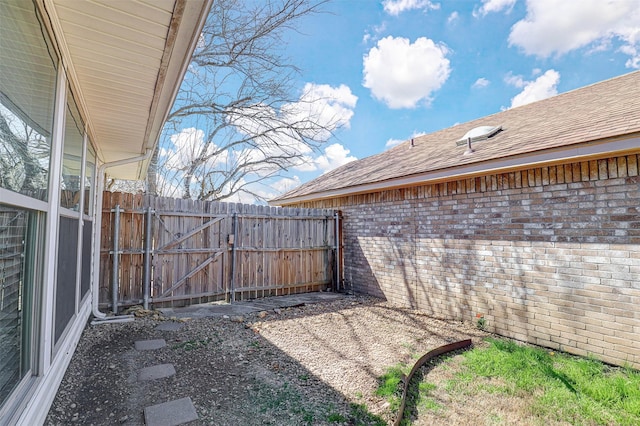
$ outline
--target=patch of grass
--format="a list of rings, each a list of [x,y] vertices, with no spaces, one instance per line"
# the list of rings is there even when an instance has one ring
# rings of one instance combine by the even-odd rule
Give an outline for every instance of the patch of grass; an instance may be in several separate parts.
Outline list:
[[[367,407],[363,404],[356,404],[352,403],[350,406],[350,424],[361,426],[386,426],[387,424],[382,418],[373,414],[368,411]]]
[[[437,387],[433,384],[422,381],[423,375],[419,369],[408,386],[407,392],[406,405],[400,425],[411,425],[411,419],[421,410],[429,410],[436,411],[442,408],[434,399],[429,397],[431,392]],[[410,368],[411,367],[401,363],[391,367],[387,368],[386,372],[379,378],[379,385],[375,392],[376,395],[383,397],[389,402],[391,412],[394,413],[398,412],[402,401],[402,394],[405,380]]]
[[[305,411],[303,414],[303,421],[308,424],[311,425],[314,423],[315,417],[313,414],[313,413]]]
[[[611,367],[594,359],[578,357],[534,347],[521,345],[509,340],[487,339],[489,346],[464,352],[462,362],[453,367],[457,372],[454,379],[446,381],[443,390],[451,394],[461,395],[465,398],[481,398],[483,394],[497,394],[524,398],[527,414],[533,417],[540,423],[557,422],[577,425],[588,424],[602,424],[633,425],[640,424],[640,371],[629,368]],[[425,381],[417,372],[418,386],[413,380],[408,389],[406,410],[401,424],[409,425],[413,417],[421,412],[442,410],[446,409],[431,396],[437,386]],[[392,408],[399,407],[405,366],[399,365],[391,368],[381,377],[377,395],[384,396],[392,403]],[[484,415],[486,424],[505,424],[502,416],[488,410]],[[450,360],[440,361],[443,366]]]
[[[404,342],[400,345],[406,349],[411,353],[415,353],[416,350],[414,345],[410,343],[406,342]]]
[[[401,425],[406,426],[411,425],[414,418],[418,416],[420,412],[429,411],[436,412],[443,408],[431,395],[432,391],[436,389],[436,385],[428,382],[424,381],[423,370],[418,370],[412,379],[408,387],[406,401],[405,409],[403,413],[403,417],[400,422]]]
[[[433,398],[425,398],[421,403],[420,408],[428,411],[432,411],[436,412],[439,411],[444,408],[441,404],[437,403]]]
[[[419,410],[436,411],[442,410],[443,406],[436,402],[434,398],[430,397],[432,392],[438,387],[434,384],[422,381],[418,385],[419,395],[418,393],[416,404]]]
[[[489,388],[470,390],[477,377],[500,378],[504,385],[493,386],[491,390],[518,395],[535,395],[529,409],[531,414],[542,419],[573,424],[608,424],[629,425],[640,424],[640,371],[610,367],[596,360],[577,357],[561,353],[552,352],[539,348],[524,346],[506,340],[488,339],[490,346],[485,349],[475,349],[464,354],[463,372],[447,385],[448,390],[465,392],[488,391]]]
[[[348,419],[344,416],[342,414],[333,412],[334,413],[330,413],[327,417],[327,421],[334,423],[343,423],[347,422]]]
[[[262,400],[261,409],[262,413],[263,412],[276,409],[285,408],[291,403],[297,403],[300,399],[299,394],[289,387],[289,383],[285,382],[280,389],[278,389],[269,393],[269,397]]]
[[[487,326],[486,319],[483,314],[477,314],[476,317],[477,318],[476,323],[476,327],[481,330],[485,330]]]
[[[503,420],[502,416],[499,415],[494,413],[489,413],[486,417],[487,421],[484,423],[489,424],[494,424],[498,425],[500,424],[504,424],[504,420]]]
[[[465,394],[470,394],[469,389],[470,385],[473,381],[475,376],[471,372],[462,370],[464,371],[456,373],[456,379],[447,381],[445,387],[445,391]]]
[[[191,351],[202,347],[206,347],[212,340],[208,338],[206,339],[190,340],[183,342],[178,343],[172,346],[172,349],[182,349],[186,351]]]
[[[261,414],[268,414],[270,418],[277,419],[275,423],[268,424],[280,424],[285,419],[291,420],[291,424],[297,424],[312,425],[318,423],[318,418],[324,418],[326,412],[331,412],[335,411],[333,405],[329,404],[328,406],[315,404],[306,399],[295,386],[290,383],[285,381],[281,386],[274,387],[263,382],[258,381],[254,387],[253,394],[251,398],[256,407],[257,411]]]
[[[387,370],[379,379],[379,385],[375,392],[375,395],[383,397],[390,403],[390,408],[392,412],[398,411],[401,401],[403,389],[403,383],[405,376],[405,371],[408,367],[404,364],[397,364],[396,366],[390,367]]]

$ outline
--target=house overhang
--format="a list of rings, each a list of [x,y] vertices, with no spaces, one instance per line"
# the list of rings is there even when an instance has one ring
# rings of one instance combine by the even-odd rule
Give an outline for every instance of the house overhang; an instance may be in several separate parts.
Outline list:
[[[163,125],[174,101],[213,0],[159,0],[147,3],[128,1],[116,1],[38,0],[55,36],[63,58],[64,67],[85,120],[88,132],[101,162],[112,162],[140,155],[155,148]],[[121,179],[144,179],[149,159],[140,163],[110,168],[109,175]]]
[[[603,140],[592,141],[558,148],[544,150],[508,157],[499,158],[457,167],[452,167],[394,178],[370,183],[339,188],[269,201],[269,205],[276,206],[288,206],[302,203],[355,195],[409,187],[475,177],[495,173],[504,173],[512,171],[554,164],[561,164],[629,154],[640,152],[640,135],[634,134]]]

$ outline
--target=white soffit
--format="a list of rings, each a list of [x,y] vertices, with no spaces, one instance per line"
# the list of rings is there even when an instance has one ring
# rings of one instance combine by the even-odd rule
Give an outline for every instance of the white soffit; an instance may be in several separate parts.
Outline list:
[[[210,6],[210,0],[131,0],[123,1],[101,0],[44,0],[46,9],[66,60],[66,69],[78,87],[76,97],[85,108],[91,136],[102,161],[109,162],[137,156],[154,147],[167,114],[173,102]],[[147,163],[141,164],[135,163],[109,169],[109,175],[124,179],[136,179],[145,176]]]

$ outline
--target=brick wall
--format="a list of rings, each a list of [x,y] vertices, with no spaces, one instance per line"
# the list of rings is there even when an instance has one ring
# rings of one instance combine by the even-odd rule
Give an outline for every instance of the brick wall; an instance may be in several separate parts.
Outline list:
[[[304,204],[305,207],[339,208],[343,212],[345,280],[357,291],[378,295],[439,317],[476,321],[476,314],[484,315],[488,330],[516,339],[581,355],[592,355],[610,363],[640,367],[640,183],[637,155],[545,167],[410,188],[358,195]]]

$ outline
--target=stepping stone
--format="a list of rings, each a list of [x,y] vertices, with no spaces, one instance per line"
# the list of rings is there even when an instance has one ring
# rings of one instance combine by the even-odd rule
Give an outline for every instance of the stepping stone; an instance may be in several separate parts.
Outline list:
[[[160,324],[156,327],[155,326],[155,330],[164,331],[178,331],[183,328],[185,324],[184,323],[169,321],[167,321]]]
[[[137,377],[138,381],[146,381],[164,378],[169,377],[176,374],[173,364],[161,364],[143,368],[138,371],[138,375]]]
[[[147,340],[135,341],[135,349],[140,351],[147,350],[154,350],[162,348],[166,346],[166,341],[163,339],[156,339],[154,340]]]
[[[145,425],[149,426],[175,426],[190,422],[199,419],[190,397],[180,399],[171,401],[144,408]]]

